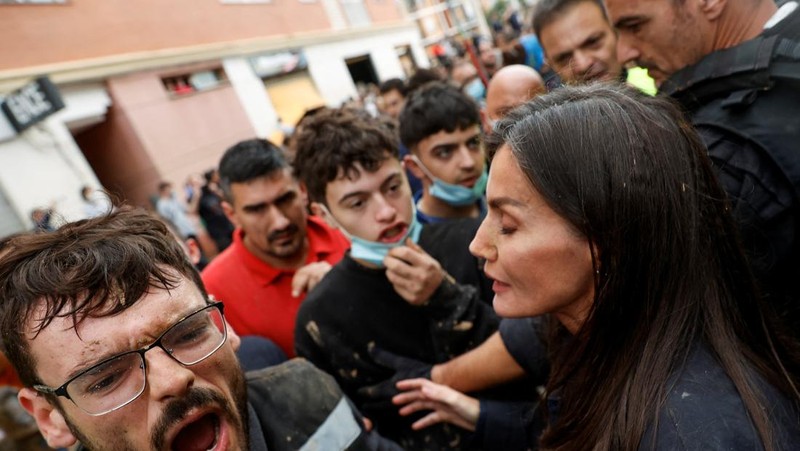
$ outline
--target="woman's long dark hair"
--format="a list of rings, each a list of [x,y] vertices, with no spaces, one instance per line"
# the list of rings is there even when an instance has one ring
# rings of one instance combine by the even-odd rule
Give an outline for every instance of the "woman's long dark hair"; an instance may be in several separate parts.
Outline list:
[[[666,399],[668,378],[681,368],[694,345],[705,343],[737,388],[767,450],[773,448],[773,440],[761,393],[752,379],[752,368],[792,399],[799,400],[797,354],[774,336],[739,241],[726,196],[714,176],[704,145],[678,109],[667,99],[648,97],[625,87],[605,84],[560,89],[519,107],[498,124],[489,140],[490,153],[506,144],[536,191],[589,242],[595,257],[595,297],[591,313],[574,338],[558,345],[547,390],[561,389],[563,394],[558,419],[543,433],[542,448],[636,450],[648,426],[658,422],[658,413]]]

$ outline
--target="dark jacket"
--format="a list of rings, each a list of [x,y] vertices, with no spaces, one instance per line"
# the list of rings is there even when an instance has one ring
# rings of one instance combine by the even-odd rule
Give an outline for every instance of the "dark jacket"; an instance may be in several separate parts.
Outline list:
[[[706,145],[720,181],[728,195],[755,275],[765,298],[781,318],[787,332],[800,339],[800,249],[800,151],[797,144],[800,137],[800,7],[792,13],[754,39],[730,48],[713,52],[696,63],[673,74],[661,88],[661,92],[674,98],[683,105]]]
[[[247,373],[251,451],[266,449],[273,451],[306,449],[311,450],[362,450],[399,451],[401,447],[381,437],[374,431],[369,432],[365,430],[362,416],[343,393],[333,378],[302,359],[293,359],[283,364]]]

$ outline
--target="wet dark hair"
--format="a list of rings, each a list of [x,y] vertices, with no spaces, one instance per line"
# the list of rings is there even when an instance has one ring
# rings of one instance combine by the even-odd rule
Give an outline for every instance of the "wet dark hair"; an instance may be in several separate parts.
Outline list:
[[[55,231],[45,234],[26,233],[14,236],[3,243],[0,256],[0,321],[4,350],[26,387],[40,382],[35,370],[35,362],[29,348],[29,333],[37,334],[57,318],[72,318],[74,328],[88,317],[105,317],[115,315],[131,307],[152,289],[173,289],[183,276],[195,284],[205,297],[206,292],[198,273],[177,241],[162,222],[143,210],[130,207],[121,208],[102,216],[66,224]],[[34,314],[41,308],[45,309],[41,319],[34,323]]]
[[[413,151],[418,143],[427,137],[442,131],[452,132],[480,124],[479,108],[472,99],[455,87],[442,82],[431,82],[409,96],[399,118],[400,125],[399,132],[401,140],[406,147]]]
[[[487,143],[491,154],[506,145],[533,188],[588,241],[595,257],[595,294],[590,314],[572,340],[555,339],[548,392],[560,389],[563,395],[558,419],[547,427],[540,443],[544,449],[638,449],[647,426],[658,422],[658,412],[666,399],[668,378],[681,368],[694,346],[704,343],[735,385],[766,449],[774,449],[769,412],[762,409],[764,396],[751,377],[753,369],[797,403],[799,367],[795,343],[783,341],[769,326],[771,310],[762,302],[740,244],[726,195],[717,181],[703,143],[675,105],[666,98],[649,97],[624,86],[597,84],[580,87],[565,87],[521,105],[497,123]]]
[[[278,171],[286,169],[289,165],[281,149],[270,141],[263,139],[251,139],[240,142],[226,150],[221,159],[219,165],[220,186],[228,202],[233,202],[230,186],[233,183],[245,183],[263,177],[269,176]]]
[[[607,19],[607,15],[604,6],[600,0],[540,0],[536,5],[534,11],[532,24],[534,32],[541,41],[541,30],[559,18],[575,5],[586,2],[594,4],[598,7]]]
[[[339,177],[343,173],[350,177],[357,175],[355,165],[359,164],[367,171],[374,172],[387,159],[398,156],[398,145],[395,136],[385,123],[364,113],[346,108],[325,110],[305,122],[297,140],[297,152],[294,166],[296,177],[306,185],[310,199],[314,202],[326,204],[326,189],[328,184]]]

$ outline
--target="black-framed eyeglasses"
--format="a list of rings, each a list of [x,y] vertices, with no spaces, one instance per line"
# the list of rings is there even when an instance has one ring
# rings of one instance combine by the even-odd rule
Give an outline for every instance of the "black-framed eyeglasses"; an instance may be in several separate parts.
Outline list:
[[[186,367],[197,364],[210,356],[222,347],[227,337],[222,302],[213,302],[205,307],[181,319],[161,334],[159,338],[146,347],[114,356],[88,368],[70,379],[58,388],[53,388],[43,385],[33,385],[34,390],[68,398],[78,407],[89,415],[99,416],[121,408],[132,402],[142,394],[146,385],[147,372],[145,354],[153,348],[159,347],[175,360]]]

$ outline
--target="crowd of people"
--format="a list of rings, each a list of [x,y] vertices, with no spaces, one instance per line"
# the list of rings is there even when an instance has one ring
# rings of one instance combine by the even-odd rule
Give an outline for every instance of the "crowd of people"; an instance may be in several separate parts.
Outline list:
[[[365,102],[309,111],[281,144],[255,138],[232,144],[202,180],[189,183],[185,202],[168,181],[160,183],[153,213],[123,205],[111,208],[87,188],[87,219],[6,238],[0,245],[0,327],[3,332],[2,376],[19,402],[4,393],[0,429],[26,431],[18,440],[57,448],[108,449],[306,449],[789,450],[800,449],[800,275],[800,159],[794,147],[800,132],[800,16],[797,1],[747,0],[539,0],[528,32],[477,40],[438,59],[448,71],[421,70],[407,80],[385,80]],[[198,239],[204,232],[213,239],[213,252],[199,252]]]

